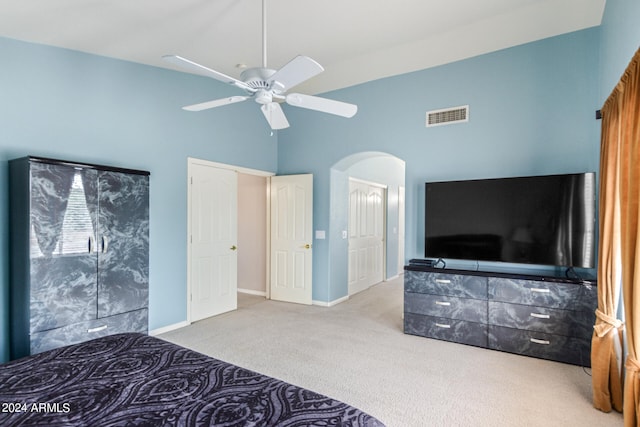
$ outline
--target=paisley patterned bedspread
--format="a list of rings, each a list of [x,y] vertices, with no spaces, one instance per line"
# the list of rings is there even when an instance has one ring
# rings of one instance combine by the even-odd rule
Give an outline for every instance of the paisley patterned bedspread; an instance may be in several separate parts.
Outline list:
[[[355,426],[384,426],[378,420],[351,406],[305,389],[220,361],[160,339],[140,334],[118,334],[67,347],[52,350],[0,365],[0,426]]]

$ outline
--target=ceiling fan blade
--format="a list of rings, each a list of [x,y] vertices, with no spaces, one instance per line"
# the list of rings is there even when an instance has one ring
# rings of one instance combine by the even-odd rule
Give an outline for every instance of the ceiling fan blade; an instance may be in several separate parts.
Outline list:
[[[289,123],[279,103],[273,102],[261,105],[261,110],[263,113],[271,128],[275,130],[282,129],[289,127]]]
[[[177,55],[165,55],[161,58],[173,64],[196,72],[201,75],[207,76],[222,82],[235,86],[252,93],[256,91],[245,83],[239,80],[219,72]]]
[[[305,56],[299,55],[286,64],[273,74],[269,79],[271,83],[271,88],[281,93],[307,80],[324,71],[324,68],[314,60]]]
[[[286,100],[287,104],[294,106],[323,112],[349,118],[354,116],[357,111],[357,105],[320,97],[295,93],[286,95]]]
[[[250,98],[250,96],[231,96],[233,97],[224,98],[205,102],[188,106],[182,107],[184,110],[191,111],[200,111],[221,106],[227,105],[235,103],[244,101]]]

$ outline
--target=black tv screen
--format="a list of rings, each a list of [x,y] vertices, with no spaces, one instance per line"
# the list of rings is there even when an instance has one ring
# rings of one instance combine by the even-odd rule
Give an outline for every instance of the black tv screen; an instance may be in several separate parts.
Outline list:
[[[590,173],[439,182],[427,182],[425,201],[425,258],[433,258],[518,263],[574,267],[594,268],[595,248],[595,173]]]

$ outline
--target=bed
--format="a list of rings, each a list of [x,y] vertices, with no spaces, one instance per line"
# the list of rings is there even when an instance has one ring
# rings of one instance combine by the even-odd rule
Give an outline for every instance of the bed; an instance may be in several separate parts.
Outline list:
[[[224,362],[157,338],[138,333],[128,333],[109,336],[15,360],[0,366],[0,426],[283,426],[384,426],[380,421],[354,407],[303,388]]]

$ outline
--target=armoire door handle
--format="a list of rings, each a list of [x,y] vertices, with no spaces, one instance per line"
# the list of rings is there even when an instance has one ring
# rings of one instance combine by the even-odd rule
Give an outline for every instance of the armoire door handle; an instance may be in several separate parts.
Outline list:
[[[108,247],[108,239],[107,237],[103,235],[102,238],[102,253],[107,253]]]

